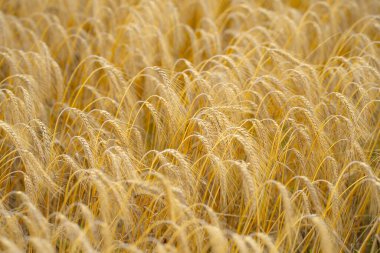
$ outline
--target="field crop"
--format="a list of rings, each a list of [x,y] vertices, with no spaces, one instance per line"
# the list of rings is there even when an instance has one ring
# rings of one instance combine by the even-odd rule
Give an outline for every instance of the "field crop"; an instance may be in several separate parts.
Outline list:
[[[0,0],[0,252],[222,252],[326,252],[380,252],[380,1],[374,0],[27,0]]]

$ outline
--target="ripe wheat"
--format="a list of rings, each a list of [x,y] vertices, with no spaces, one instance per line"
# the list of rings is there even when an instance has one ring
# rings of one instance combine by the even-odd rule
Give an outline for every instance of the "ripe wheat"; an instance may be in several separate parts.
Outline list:
[[[380,252],[380,2],[374,0],[60,0],[0,0],[0,252],[297,252]]]

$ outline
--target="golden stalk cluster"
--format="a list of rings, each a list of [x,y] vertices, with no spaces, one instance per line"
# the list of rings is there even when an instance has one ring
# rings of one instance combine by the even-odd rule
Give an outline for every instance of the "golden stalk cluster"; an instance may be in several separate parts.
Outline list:
[[[380,1],[374,0],[136,0],[0,0],[0,252],[7,252],[271,252],[380,252]]]

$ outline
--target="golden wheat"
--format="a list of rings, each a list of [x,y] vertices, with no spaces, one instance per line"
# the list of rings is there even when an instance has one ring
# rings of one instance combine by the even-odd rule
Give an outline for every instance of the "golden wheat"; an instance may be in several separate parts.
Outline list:
[[[380,252],[380,2],[375,0],[254,0],[0,0],[0,252],[305,252]]]

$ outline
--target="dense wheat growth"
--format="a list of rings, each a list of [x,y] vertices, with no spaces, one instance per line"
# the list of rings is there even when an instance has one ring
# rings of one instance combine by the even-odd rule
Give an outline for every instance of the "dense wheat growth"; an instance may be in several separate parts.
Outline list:
[[[0,0],[0,252],[256,252],[380,252],[380,1],[373,0],[140,0]]]

